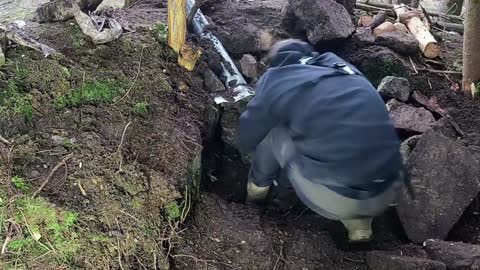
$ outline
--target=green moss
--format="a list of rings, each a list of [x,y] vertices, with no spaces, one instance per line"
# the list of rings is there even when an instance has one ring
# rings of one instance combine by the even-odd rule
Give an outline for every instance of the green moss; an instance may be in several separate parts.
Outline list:
[[[167,41],[168,33],[168,27],[165,23],[161,22],[157,22],[154,26],[154,31],[156,36],[159,40],[160,41],[166,42]]]
[[[74,49],[82,49],[86,44],[85,36],[78,25],[74,24],[73,25],[69,24],[68,31],[70,35],[72,41],[71,45],[72,44]]]
[[[4,91],[0,91],[0,113],[6,113],[4,114],[13,113],[23,116],[27,121],[31,121],[33,117],[34,110],[31,104],[32,97],[31,95],[20,90],[15,80],[9,80]]]
[[[122,88],[117,84],[109,82],[101,81],[93,82],[87,83],[82,87],[78,89],[75,89],[65,94],[57,97],[54,102],[57,109],[62,109],[68,107],[78,107],[82,105],[88,104],[93,105],[97,105],[101,103],[109,103],[113,102],[114,98],[122,92]]]
[[[72,212],[58,210],[52,205],[40,198],[23,197],[16,200],[14,204],[15,218],[15,222],[21,226],[23,234],[13,241],[8,244],[8,249],[17,253],[20,258],[34,258],[39,256],[43,256],[45,260],[52,264],[63,265],[70,265],[73,261],[73,259],[80,246],[80,240],[73,227],[77,221],[77,215]]]
[[[175,202],[173,202],[166,205],[165,209],[166,215],[170,220],[175,221],[179,220],[181,216],[181,211],[180,206]]]
[[[61,143],[63,147],[65,147],[67,149],[75,149],[79,147],[78,144],[77,144],[70,139],[68,138],[64,138]]]
[[[144,102],[139,102],[134,105],[133,112],[135,114],[142,116],[146,115],[148,112],[148,103]]]
[[[28,192],[30,189],[29,185],[27,184],[26,183],[22,177],[18,176],[14,176],[12,179],[12,183],[14,186],[16,188],[22,191],[23,192]]]

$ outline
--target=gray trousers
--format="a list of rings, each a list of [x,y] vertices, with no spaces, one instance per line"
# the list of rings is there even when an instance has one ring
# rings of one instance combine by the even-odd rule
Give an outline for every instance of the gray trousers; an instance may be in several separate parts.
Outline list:
[[[339,220],[362,219],[373,217],[381,214],[390,205],[396,202],[401,189],[403,185],[401,181],[396,181],[386,190],[382,193],[374,197],[363,200],[358,200],[343,196],[331,190],[314,179],[305,179],[295,162],[290,162],[296,152],[295,146],[287,129],[282,127],[275,127],[269,133],[257,147],[254,153],[249,175],[249,182],[253,182],[257,186],[264,187],[271,186],[283,171],[297,195],[303,203],[318,214],[330,219]]]

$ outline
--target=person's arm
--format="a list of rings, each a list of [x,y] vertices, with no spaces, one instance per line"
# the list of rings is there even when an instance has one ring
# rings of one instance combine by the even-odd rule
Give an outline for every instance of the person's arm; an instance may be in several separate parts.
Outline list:
[[[249,103],[246,109],[242,114],[240,118],[236,136],[236,142],[237,146],[241,152],[247,154],[253,151],[256,147],[266,136],[270,130],[276,126],[278,121],[271,113],[271,96],[267,95],[269,90],[265,89],[264,79],[259,82],[256,95]]]

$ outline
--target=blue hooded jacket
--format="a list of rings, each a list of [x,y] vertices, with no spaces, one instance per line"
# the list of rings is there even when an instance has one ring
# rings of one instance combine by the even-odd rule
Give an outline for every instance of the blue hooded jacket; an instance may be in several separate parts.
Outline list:
[[[308,43],[298,42],[282,47],[271,62],[271,66],[258,82],[256,94],[240,117],[236,140],[237,145],[242,152],[250,154],[273,128],[280,125],[287,127],[296,148],[296,154],[292,161],[299,167],[305,178],[324,185],[337,192],[353,198],[358,198],[363,191],[367,191],[372,196],[388,188],[403,168],[401,155],[399,151],[400,142],[382,99],[370,82],[352,65],[332,53],[318,54]],[[301,58],[312,57],[306,64],[301,64]]]

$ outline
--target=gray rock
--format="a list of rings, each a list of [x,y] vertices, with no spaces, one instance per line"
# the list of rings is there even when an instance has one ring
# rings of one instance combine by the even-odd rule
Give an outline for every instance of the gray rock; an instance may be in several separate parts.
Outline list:
[[[432,260],[403,256],[392,255],[384,252],[376,251],[372,251],[367,254],[367,264],[370,269],[379,270],[409,270],[413,269],[418,270],[446,270],[446,266],[444,263]]]
[[[392,76],[403,77],[407,76],[410,69],[410,63],[406,64],[399,55],[388,48],[381,46],[374,45],[359,49],[354,48],[350,50],[342,55],[344,59],[353,64],[371,81],[374,86],[378,86],[382,79],[387,76]]]
[[[419,48],[419,44],[416,38],[412,34],[399,31],[392,32],[386,32],[381,34],[376,37],[375,42],[376,44],[387,47],[401,54],[408,55],[414,54],[418,52]]]
[[[62,144],[65,140],[67,138],[57,135],[53,135],[52,134],[51,139],[54,145],[62,145]]]
[[[369,46],[374,44],[375,40],[375,38],[370,28],[358,28],[356,34],[355,32],[352,36],[352,41],[356,46],[363,47]]]
[[[351,17],[345,8],[341,5],[332,0],[289,0],[284,11],[284,23],[291,34],[295,36],[300,36],[305,34],[309,42],[315,45],[321,45],[330,42],[348,38],[355,30]]]
[[[402,77],[386,76],[381,82],[377,89],[378,92],[384,96],[392,98],[405,102],[407,101],[411,93],[410,83],[409,83],[408,79]]]
[[[255,57],[249,54],[244,54],[239,62],[242,73],[244,75],[249,78],[256,78],[258,75],[258,65],[257,61]]]
[[[475,245],[458,242],[446,242],[446,241],[430,239],[424,242],[424,247],[427,252],[429,256],[436,260],[440,261],[446,264],[449,270],[476,270],[480,269],[480,245]]]
[[[430,130],[421,137],[409,159],[407,165],[413,187],[416,191],[416,199],[412,200],[404,190],[400,197],[397,212],[407,235],[412,242],[419,243],[431,238],[444,239],[468,206],[478,194],[480,189],[480,158],[478,153],[455,142],[432,130]]]
[[[347,11],[351,14],[353,14],[354,9],[356,1],[357,0],[336,0],[336,2],[344,6]]]
[[[405,165],[406,164],[407,164],[409,158],[416,145],[421,137],[421,135],[416,135],[407,139],[401,143],[400,148],[400,152]]]
[[[30,177],[33,178],[37,178],[41,175],[40,172],[36,171],[38,170],[34,170],[30,172]]]
[[[226,87],[225,86],[215,74],[212,70],[208,69],[206,69],[204,75],[204,85],[206,89],[210,92],[216,92],[225,91],[226,89]]]
[[[387,102],[387,108],[389,111],[389,115],[394,124],[395,128],[413,132],[423,133],[430,129],[436,122],[431,112],[423,108],[419,108],[408,105],[395,100],[390,100],[392,101]]]

